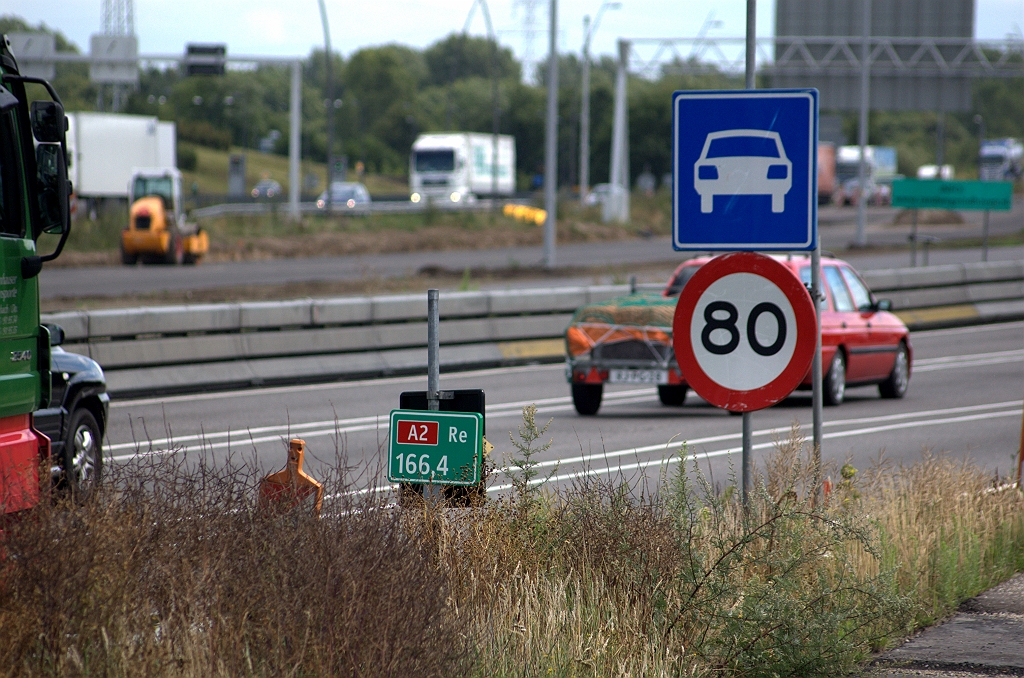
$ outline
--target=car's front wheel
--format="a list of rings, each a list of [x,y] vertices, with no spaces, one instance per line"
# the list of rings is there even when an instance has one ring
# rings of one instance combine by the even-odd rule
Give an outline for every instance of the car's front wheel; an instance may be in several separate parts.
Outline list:
[[[846,372],[845,359],[842,349],[837,349],[832,359],[827,373],[824,378],[823,391],[823,396],[824,404],[831,406],[836,406],[841,404],[844,400],[846,384]]]
[[[581,415],[589,416],[597,413],[600,407],[603,394],[603,384],[582,384],[574,383],[572,386],[572,396],[575,409]]]
[[[66,486],[73,495],[84,500],[92,494],[102,475],[102,444],[100,428],[94,416],[88,409],[79,408],[72,413],[65,441],[62,463]]]
[[[659,385],[658,388],[659,399],[662,404],[668,406],[681,406],[684,404],[688,388],[686,385]]]
[[[905,343],[901,342],[898,347],[893,368],[887,379],[878,386],[882,398],[891,399],[902,399],[908,390],[910,366],[909,352]]]

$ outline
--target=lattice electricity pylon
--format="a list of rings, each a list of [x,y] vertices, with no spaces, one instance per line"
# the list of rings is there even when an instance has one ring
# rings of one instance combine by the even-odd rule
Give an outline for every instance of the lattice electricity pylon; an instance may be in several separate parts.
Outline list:
[[[968,38],[904,37],[870,37],[869,42],[869,61],[872,75],[908,75],[924,77],[1024,77],[1024,40],[975,40]],[[655,78],[665,72],[693,74],[712,72],[741,74],[745,67],[745,37],[697,37],[688,38],[648,38],[626,39],[630,46],[629,71],[642,77]],[[778,36],[757,39],[758,72],[767,75],[858,75],[861,71],[861,37]]]
[[[106,35],[135,35],[133,0],[102,0],[102,32]]]
[[[537,9],[543,0],[514,0],[513,7],[514,19],[516,11],[521,10],[520,22],[521,26],[519,30],[522,40],[522,48],[521,59],[524,69],[524,81],[534,81],[538,62],[534,49],[534,41],[537,35],[545,32],[537,25]]]

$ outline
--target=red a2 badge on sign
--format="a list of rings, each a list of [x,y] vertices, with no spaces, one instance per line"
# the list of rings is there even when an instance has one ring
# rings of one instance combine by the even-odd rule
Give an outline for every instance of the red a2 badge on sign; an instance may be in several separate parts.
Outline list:
[[[412,421],[399,419],[397,422],[397,442],[404,444],[412,444],[436,446],[438,443],[438,438],[439,426],[438,422],[424,421]]]

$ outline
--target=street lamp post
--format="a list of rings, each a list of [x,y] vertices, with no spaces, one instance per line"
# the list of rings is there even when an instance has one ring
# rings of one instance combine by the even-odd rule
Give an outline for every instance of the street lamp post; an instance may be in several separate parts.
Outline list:
[[[330,215],[332,210],[333,160],[334,134],[334,104],[333,83],[332,52],[325,0],[318,0],[324,36],[325,50],[326,101],[327,115],[327,151],[326,155],[327,165],[326,180],[327,178],[326,213]]]
[[[584,207],[589,188],[589,169],[590,101],[590,42],[597,29],[604,12],[608,9],[621,9],[621,2],[605,2],[601,5],[592,25],[588,14],[584,18],[584,36],[582,52],[582,70],[580,134],[580,204]]]
[[[973,121],[978,128],[979,132],[978,168],[979,179],[981,179],[981,147],[985,140],[985,124],[983,116],[977,113],[973,118]]]

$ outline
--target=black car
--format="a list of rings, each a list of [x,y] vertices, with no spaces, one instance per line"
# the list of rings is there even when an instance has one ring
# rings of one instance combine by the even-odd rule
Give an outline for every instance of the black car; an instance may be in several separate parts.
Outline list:
[[[82,498],[87,497],[100,478],[102,473],[102,441],[108,416],[109,402],[104,374],[98,363],[87,357],[64,351],[60,346],[64,338],[63,328],[56,325],[47,325],[51,335],[51,361],[52,387],[50,407],[36,411],[33,416],[34,427],[51,440],[51,477],[58,488],[71,492]]]

